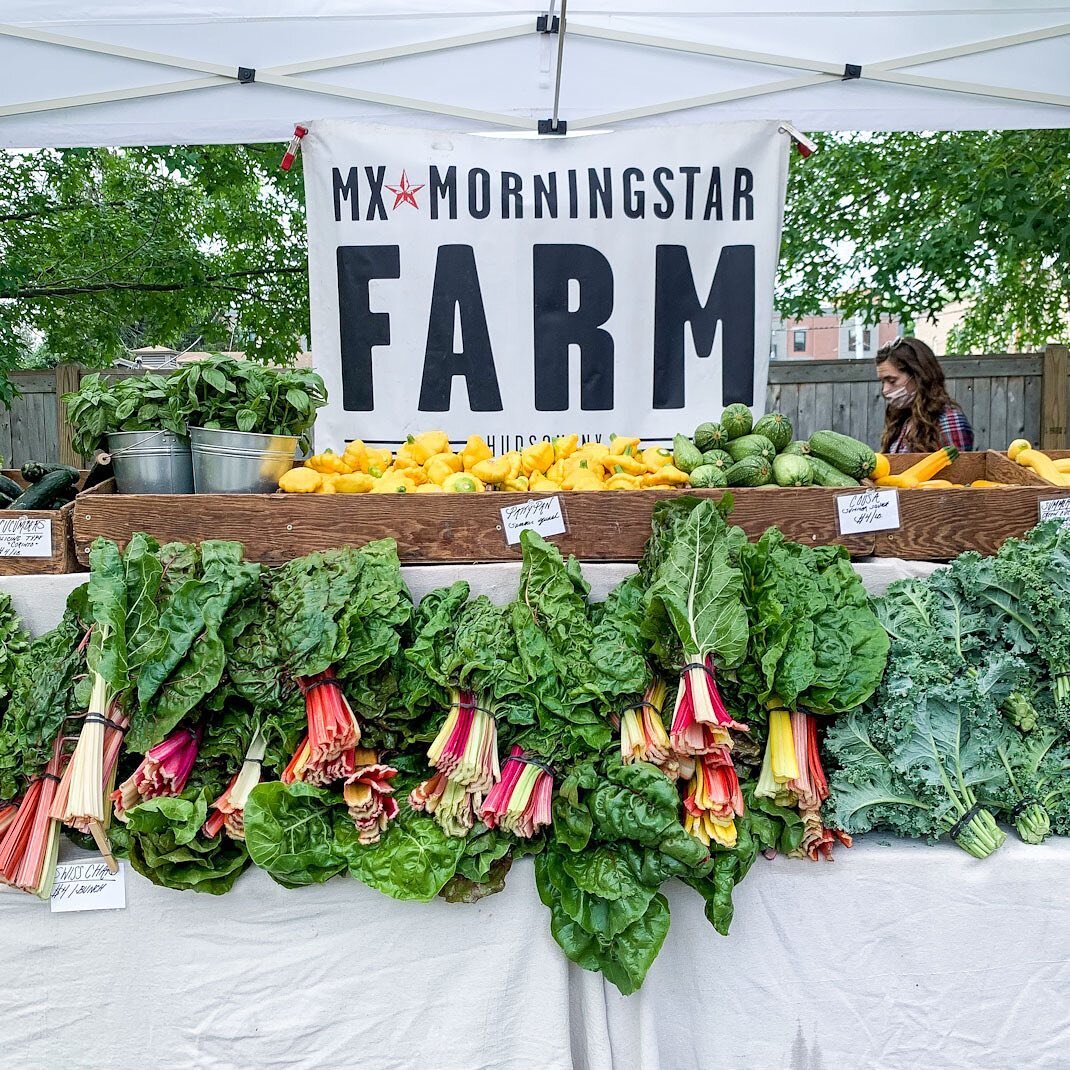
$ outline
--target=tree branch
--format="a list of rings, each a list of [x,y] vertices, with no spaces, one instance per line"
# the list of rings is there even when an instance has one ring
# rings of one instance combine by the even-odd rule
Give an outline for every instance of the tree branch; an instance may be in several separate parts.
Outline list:
[[[90,209],[126,207],[130,202],[126,200],[119,201],[91,202],[84,202],[68,205],[51,205],[46,208],[25,211],[25,212],[0,215],[0,223],[22,222],[41,217],[62,213]]]
[[[105,292],[176,292],[189,289],[210,288],[228,289],[237,292],[234,287],[223,287],[216,285],[233,279],[267,277],[283,274],[297,274],[306,272],[306,266],[289,266],[267,269],[244,270],[206,277],[199,281],[164,283],[111,281],[91,284],[61,286],[16,288],[11,290],[0,289],[0,299],[20,299],[73,296]]]

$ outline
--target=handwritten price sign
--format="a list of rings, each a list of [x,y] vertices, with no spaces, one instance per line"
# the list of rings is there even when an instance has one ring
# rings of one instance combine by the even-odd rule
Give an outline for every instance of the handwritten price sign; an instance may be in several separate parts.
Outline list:
[[[840,535],[847,535],[899,529],[900,525],[898,492],[894,489],[884,490],[868,490],[857,493],[838,496],[836,500]]]
[[[543,537],[547,537],[565,533],[567,529],[559,496],[554,496],[549,498],[531,500],[502,508],[501,512],[503,529],[508,545],[518,544],[522,530],[533,530]]]
[[[1047,499],[1039,501],[1039,520],[1043,521],[1052,519],[1064,522],[1070,520],[1070,497]]]
[[[50,519],[43,517],[16,516],[0,517],[0,557],[52,557],[52,529]]]
[[[91,860],[58,864],[50,902],[51,913],[125,908],[125,865],[120,862],[118,872],[113,874],[103,860]]]

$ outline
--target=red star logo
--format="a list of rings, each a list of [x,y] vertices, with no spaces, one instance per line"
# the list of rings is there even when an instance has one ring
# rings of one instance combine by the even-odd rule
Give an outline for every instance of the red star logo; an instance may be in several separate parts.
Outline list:
[[[415,196],[418,191],[424,188],[424,184],[416,185],[409,184],[405,170],[403,170],[399,185],[395,187],[388,185],[387,189],[395,194],[394,211],[403,203],[407,203],[415,208],[419,208]]]

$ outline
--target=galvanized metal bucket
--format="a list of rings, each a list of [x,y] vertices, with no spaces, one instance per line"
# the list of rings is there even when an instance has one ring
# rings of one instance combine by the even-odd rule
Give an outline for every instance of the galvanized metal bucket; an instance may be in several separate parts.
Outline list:
[[[190,441],[168,431],[156,430],[139,432],[116,432],[108,435],[108,447],[118,491],[123,494],[191,494],[195,491]]]
[[[294,466],[298,444],[298,437],[199,428],[190,428],[192,451],[194,485],[197,493],[272,493],[277,490],[279,478]]]

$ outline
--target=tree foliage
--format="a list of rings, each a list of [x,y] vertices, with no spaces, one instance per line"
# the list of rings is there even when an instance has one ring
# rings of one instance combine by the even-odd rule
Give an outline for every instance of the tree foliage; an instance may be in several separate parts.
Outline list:
[[[286,362],[299,351],[300,336],[308,334],[307,275],[302,183],[298,171],[286,174],[278,170],[279,147],[271,145],[108,149],[49,150],[6,154],[4,182],[0,191],[0,372],[25,364],[28,350],[44,351],[54,360],[104,366],[141,344],[215,349],[238,348],[259,359]]]
[[[900,317],[906,325],[961,300],[971,307],[950,342],[958,352],[1032,349],[1051,341],[1067,340],[1070,329],[1070,130],[1057,130],[819,135],[819,151],[806,160],[795,158],[790,173],[778,299],[782,314],[798,316],[817,312],[822,303],[834,303],[846,315],[860,314],[874,321],[881,312]]]

